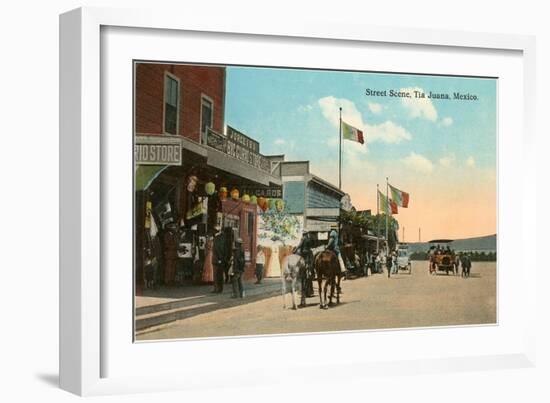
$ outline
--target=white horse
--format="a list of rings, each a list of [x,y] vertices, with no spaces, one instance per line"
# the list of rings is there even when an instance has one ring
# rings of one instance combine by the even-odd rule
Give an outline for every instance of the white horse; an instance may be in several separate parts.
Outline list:
[[[283,260],[281,270],[282,293],[283,301],[283,308],[286,308],[286,285],[287,281],[291,283],[292,305],[292,309],[297,310],[296,299],[296,286],[299,279],[301,282],[301,306],[305,306],[305,291],[304,286],[305,272],[306,268],[304,259],[300,256],[295,254],[287,255]]]

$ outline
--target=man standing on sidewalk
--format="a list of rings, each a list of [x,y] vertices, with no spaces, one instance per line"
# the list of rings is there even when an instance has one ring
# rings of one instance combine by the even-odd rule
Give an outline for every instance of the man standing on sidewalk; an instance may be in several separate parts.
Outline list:
[[[163,239],[164,243],[164,254],[165,272],[164,281],[166,286],[174,286],[175,283],[177,258],[177,240],[178,236],[177,232],[177,228],[175,224],[168,224],[166,231],[165,231]]]
[[[265,255],[263,249],[263,248],[260,244],[257,248],[256,261],[256,269],[255,273],[256,277],[257,280],[255,284],[260,284],[263,277],[263,274],[265,262]]]
[[[232,282],[233,290],[232,298],[244,298],[243,277],[245,266],[245,257],[241,237],[236,240],[235,248],[233,252]]]
[[[214,237],[213,243],[212,262],[214,270],[214,290],[211,292],[218,293],[222,293],[223,291],[224,273],[227,262],[227,255],[225,238],[221,231],[221,227],[216,225],[215,229],[216,233]]]

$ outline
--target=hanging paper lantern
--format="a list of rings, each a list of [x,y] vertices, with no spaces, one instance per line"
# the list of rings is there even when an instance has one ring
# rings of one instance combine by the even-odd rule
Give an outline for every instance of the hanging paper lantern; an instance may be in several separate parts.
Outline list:
[[[263,197],[259,197],[257,200],[257,203],[260,208],[265,212],[268,206],[267,201],[267,199]]]
[[[213,182],[209,182],[205,184],[205,191],[208,196],[211,196],[215,191],[215,185]]]
[[[280,212],[284,210],[284,201],[281,199],[276,199],[275,203],[275,207],[278,212]]]
[[[257,204],[258,198],[257,200],[257,196],[253,195],[250,198],[250,203],[255,204]]]
[[[219,198],[222,200],[225,200],[227,197],[228,192],[226,187],[220,187],[218,194],[219,194]]]
[[[250,196],[247,194],[246,194],[242,196],[242,201],[248,203],[250,202]]]
[[[239,190],[235,188],[234,189],[230,191],[232,192],[230,194],[232,199],[234,200],[238,200],[239,198]]]

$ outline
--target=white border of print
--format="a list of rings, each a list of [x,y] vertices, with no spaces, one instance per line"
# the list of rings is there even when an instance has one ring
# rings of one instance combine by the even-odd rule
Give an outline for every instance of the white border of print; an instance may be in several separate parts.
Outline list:
[[[242,18],[206,19],[184,13],[160,13],[148,10],[116,10],[84,8],[61,15],[60,97],[60,381],[62,388],[81,395],[87,395],[262,384],[292,380],[300,368],[301,379],[327,380],[333,377],[430,373],[534,366],[535,358],[535,258],[527,234],[536,234],[535,220],[520,219],[533,216],[534,162],[534,109],[535,89],[534,38],[524,36],[372,27],[303,19],[267,22]],[[472,75],[499,76],[499,326],[334,333],[310,336],[224,338],[132,344],[131,285],[124,276],[131,275],[131,214],[117,214],[131,203],[131,160],[132,80],[131,59],[314,67]],[[338,343],[341,354],[318,354],[320,343]],[[110,246],[110,240],[117,239],[116,251]],[[307,353],[307,362],[297,359]],[[338,57],[339,53],[359,58]],[[405,345],[416,345],[412,352]],[[370,55],[368,61],[359,56]]]

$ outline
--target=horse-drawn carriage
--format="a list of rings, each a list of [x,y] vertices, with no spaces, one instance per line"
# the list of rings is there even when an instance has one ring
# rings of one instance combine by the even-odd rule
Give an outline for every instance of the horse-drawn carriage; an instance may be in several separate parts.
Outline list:
[[[355,277],[368,276],[369,267],[372,274],[375,270],[373,257],[377,252],[378,248],[387,247],[384,239],[371,234],[365,229],[355,226],[348,225],[342,227],[342,239],[343,237],[342,255],[348,274]]]
[[[453,241],[448,239],[437,239],[429,242],[431,245],[429,255],[429,268],[430,274],[437,274],[437,272],[443,271],[448,275],[450,271],[456,276],[458,272],[456,255],[449,245]],[[442,247],[441,245],[446,245],[446,247]]]

